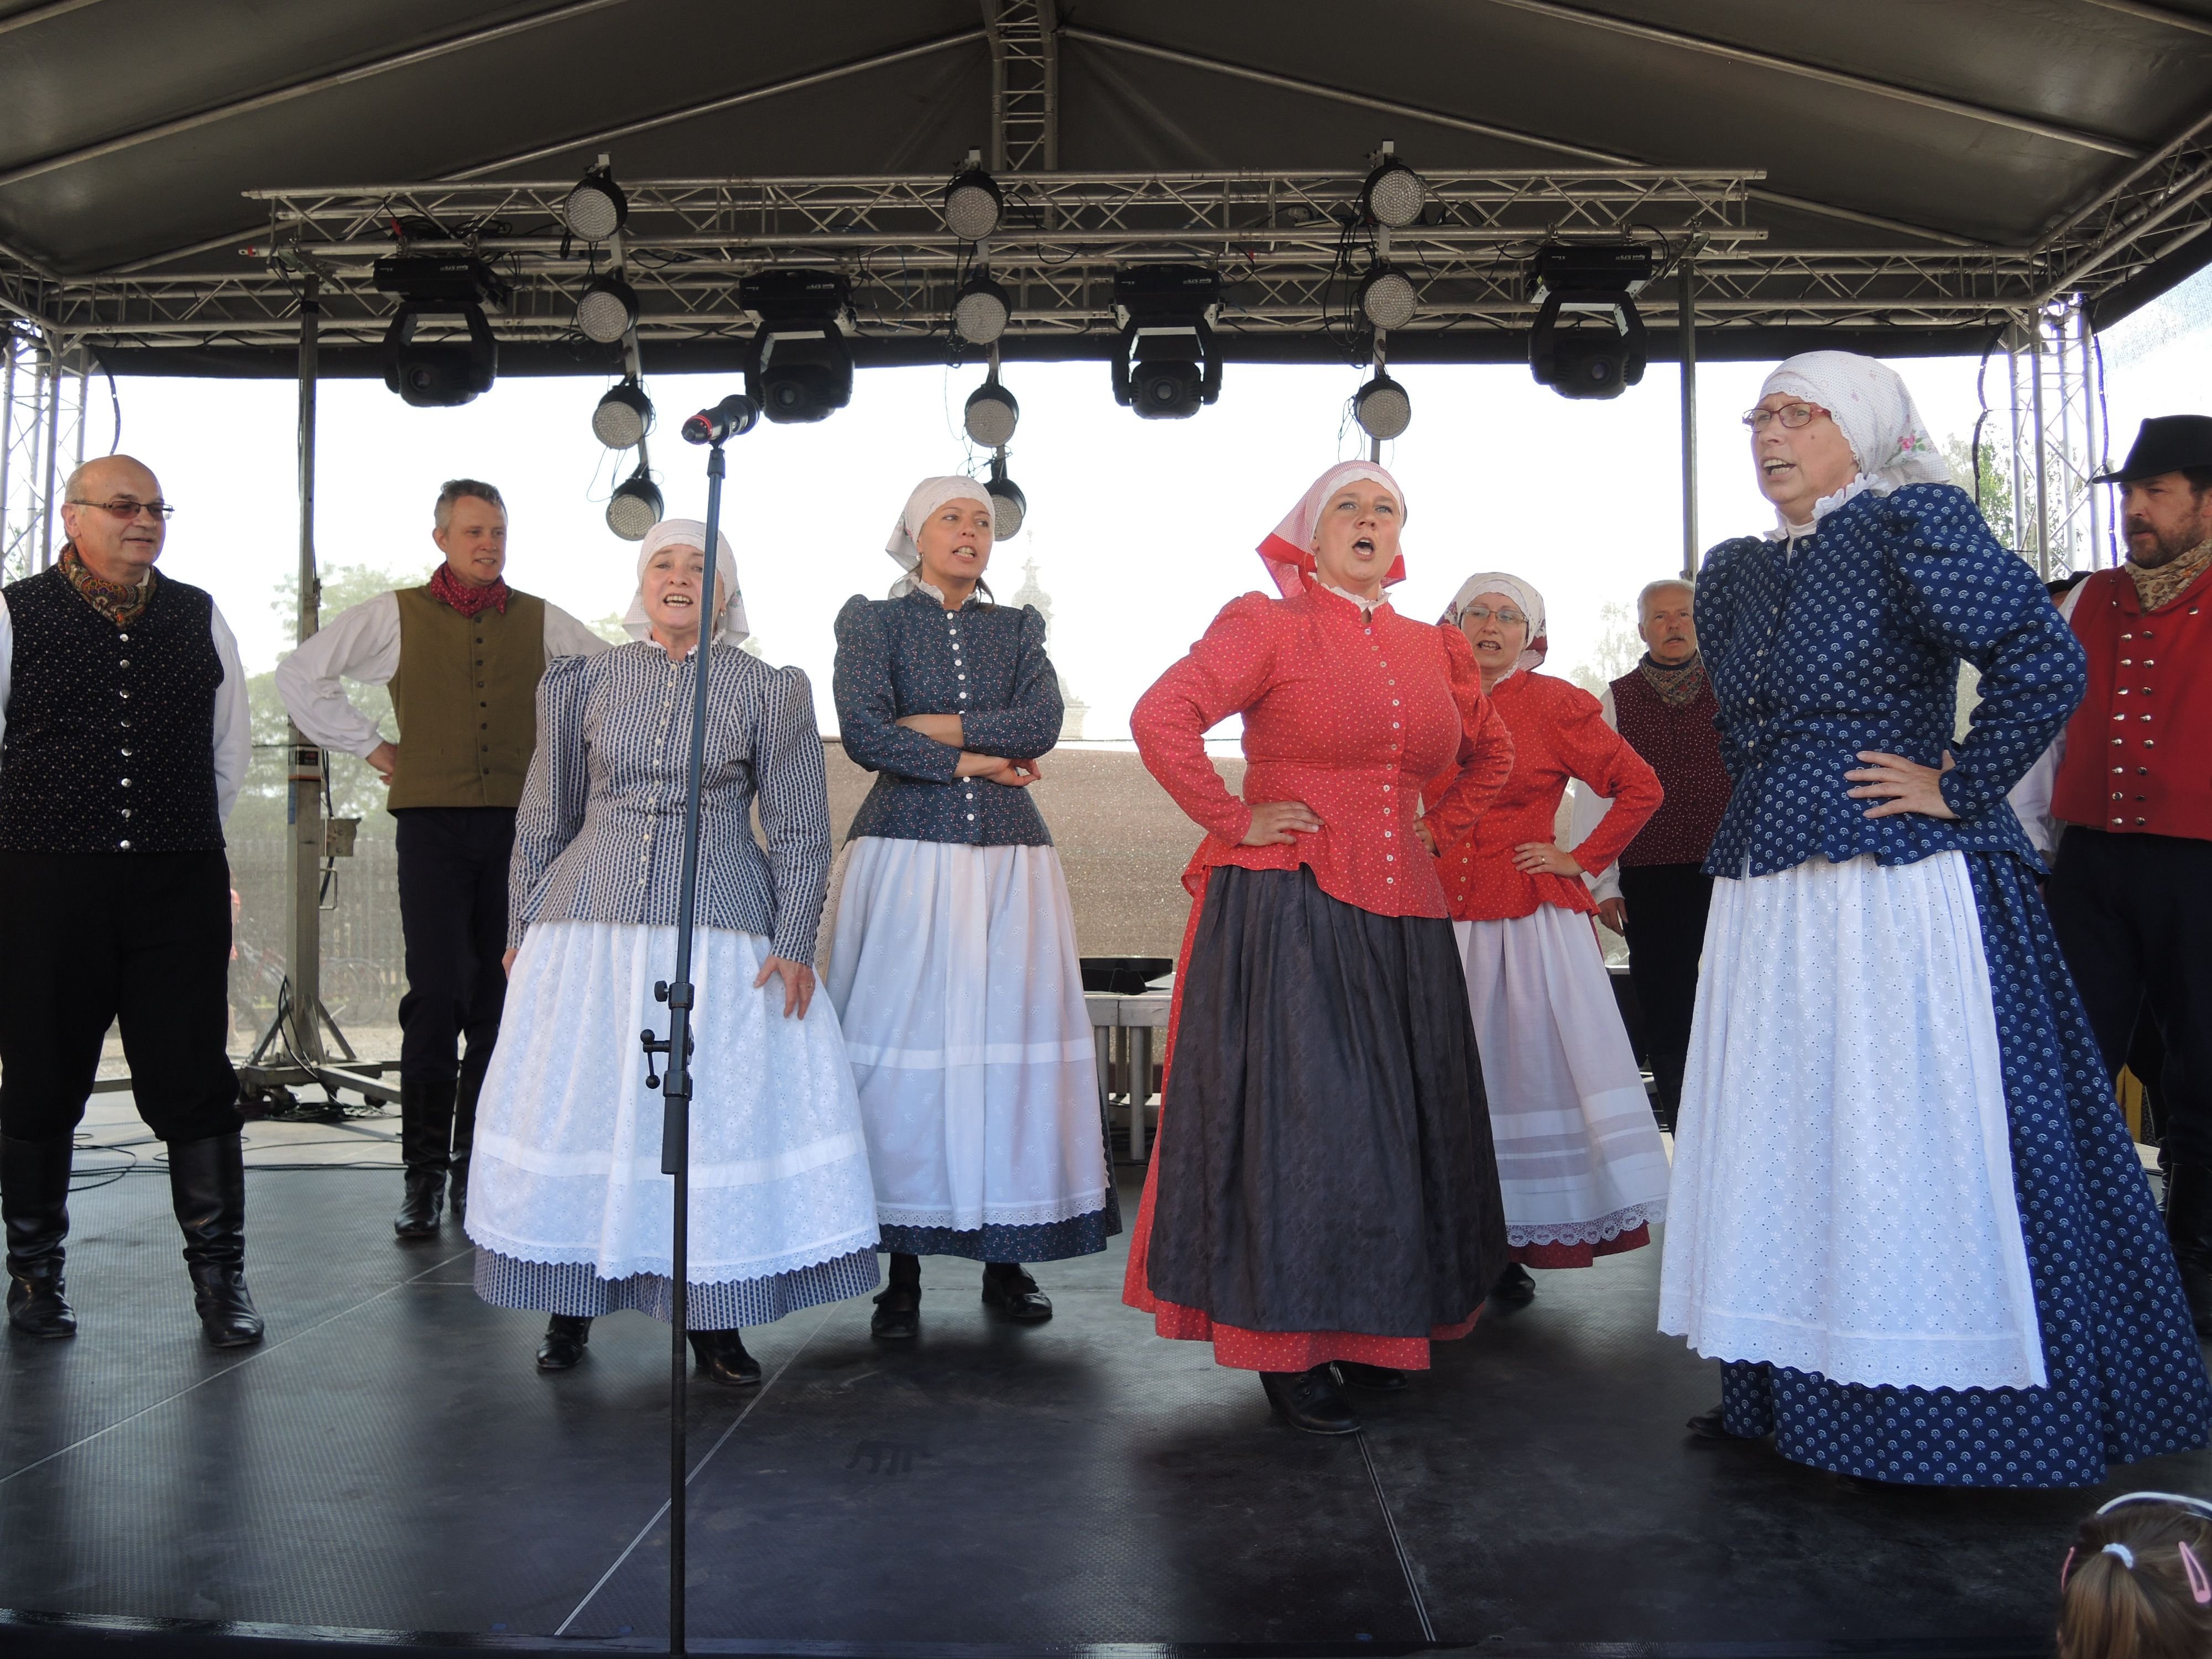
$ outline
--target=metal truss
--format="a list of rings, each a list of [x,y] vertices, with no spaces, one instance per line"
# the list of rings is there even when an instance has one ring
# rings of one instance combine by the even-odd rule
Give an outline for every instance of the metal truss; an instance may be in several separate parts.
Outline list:
[[[2016,547],[2046,580],[2118,561],[2110,537],[2110,502],[2090,479],[2105,465],[2106,447],[2100,360],[2084,305],[2077,299],[2053,305],[2007,331],[2000,345],[2007,356],[2009,439],[2008,471]]]
[[[2045,235],[2036,248],[2039,282],[2046,299],[2108,288],[2212,228],[2212,112],[2207,112],[2174,138],[2128,172],[2118,182]]]
[[[10,321],[0,335],[5,355],[0,364],[0,582],[33,574],[52,564],[59,532],[56,498],[70,471],[85,459],[85,416],[91,356],[81,346],[56,338],[27,323]]]
[[[1053,0],[981,0],[992,63],[992,129],[988,165],[994,174],[1058,171],[1058,40]]]

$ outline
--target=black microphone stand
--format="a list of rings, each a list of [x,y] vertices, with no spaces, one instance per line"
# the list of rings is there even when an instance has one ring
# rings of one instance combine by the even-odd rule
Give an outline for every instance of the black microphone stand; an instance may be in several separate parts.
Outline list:
[[[688,1340],[688,1202],[690,1109],[696,1086],[690,1066],[695,988],[691,976],[712,637],[714,630],[720,506],[726,467],[723,434],[710,440],[701,633],[695,652],[694,701],[679,891],[674,980],[655,983],[655,997],[668,1005],[672,1021],[665,1042],[648,1029],[640,1035],[647,1059],[647,1086],[659,1086],[664,1097],[662,1171],[672,1176],[671,1440],[670,1453],[669,1654],[685,1655],[685,1607]],[[653,1059],[666,1055],[665,1076],[653,1076]]]

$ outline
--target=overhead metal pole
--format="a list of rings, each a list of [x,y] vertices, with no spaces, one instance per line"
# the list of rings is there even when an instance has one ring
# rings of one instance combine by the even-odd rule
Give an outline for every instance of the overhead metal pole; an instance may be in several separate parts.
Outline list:
[[[53,564],[52,533],[58,514],[56,498],[61,483],[58,470],[59,434],[59,409],[63,373],[60,350],[50,335],[44,343],[45,371],[40,377],[46,398],[46,422],[42,459],[44,486],[40,493],[40,555],[38,567],[41,572]]]
[[[288,727],[287,974],[290,994],[288,1039],[297,1059],[311,1066],[325,1060],[319,1014],[319,890],[326,831],[323,809],[324,755],[294,723]],[[317,392],[319,367],[319,276],[310,270],[302,277],[298,373],[297,468],[300,521],[297,555],[297,641],[303,645],[319,630],[319,583],[314,534]]]
[[[1697,573],[1699,552],[1697,469],[1696,394],[1695,260],[1685,256],[1679,267],[1678,326],[1680,412],[1680,459],[1682,473],[1682,574],[1693,580]]]
[[[2036,566],[2045,580],[2051,580],[2051,568],[2047,479],[2049,456],[2045,428],[2043,361],[2043,319],[2039,313],[2030,318],[2028,340],[2031,352],[2033,431],[2037,451],[2034,477],[2034,507],[2036,520]]]

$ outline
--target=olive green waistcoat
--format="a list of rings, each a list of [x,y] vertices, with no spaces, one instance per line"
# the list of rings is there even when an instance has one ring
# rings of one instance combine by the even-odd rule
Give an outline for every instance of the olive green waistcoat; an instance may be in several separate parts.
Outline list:
[[[399,757],[388,796],[388,807],[517,807],[535,743],[535,694],[545,667],[544,600],[511,590],[505,613],[489,607],[471,620],[439,601],[423,586],[397,591],[401,633],[399,668],[388,686],[399,731]]]

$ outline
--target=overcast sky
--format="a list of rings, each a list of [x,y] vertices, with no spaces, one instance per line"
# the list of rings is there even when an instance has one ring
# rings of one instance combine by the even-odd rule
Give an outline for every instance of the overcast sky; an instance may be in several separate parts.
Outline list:
[[[1023,405],[1010,466],[1031,505],[1028,527],[994,553],[993,586],[1010,596],[1031,558],[1055,611],[1051,650],[1067,683],[1091,708],[1087,736],[1124,737],[1129,705],[1229,599],[1262,583],[1254,549],[1321,469],[1359,450],[1344,405],[1364,374],[1348,368],[1228,366],[1221,401],[1185,422],[1144,422],[1113,404],[1104,364],[1011,365],[1003,376]],[[1471,571],[1497,568],[1524,575],[1547,596],[1555,672],[1589,658],[1601,630],[1600,607],[1680,567],[1680,512],[1677,374],[1663,364],[1613,403],[1571,403],[1534,384],[1523,367],[1398,368],[1414,404],[1413,427],[1384,453],[1407,494],[1407,581],[1395,595],[1407,614],[1432,617]],[[592,621],[623,609],[632,592],[635,550],[605,530],[602,506],[618,471],[588,427],[604,380],[514,379],[457,410],[413,410],[375,381],[326,381],[322,387],[318,544],[324,565],[373,564],[420,579],[437,556],[427,533],[440,481],[465,473],[495,482],[511,508],[510,580]],[[896,573],[882,546],[910,486],[924,474],[981,469],[959,430],[959,410],[981,368],[864,371],[850,406],[817,426],[763,427],[731,445],[726,521],[763,654],[809,672],[826,728],[834,614],[853,592],[880,597]],[[291,639],[270,600],[296,557],[292,384],[128,380],[120,384],[124,448],[151,465],[178,505],[163,568],[214,592],[255,672],[272,665]],[[2142,416],[2212,404],[2212,286],[2202,276],[2106,341],[2115,458]],[[1753,486],[1740,413],[1755,400],[1765,365],[1706,364],[1698,373],[1701,543],[1765,528],[1771,515]],[[703,515],[702,453],[673,441],[680,416],[738,387],[737,377],[653,376],[647,380],[666,428],[653,456],[672,516]],[[1899,362],[1937,440],[1968,435],[1978,408],[1972,358]],[[110,417],[95,402],[90,446],[104,448]],[[2002,397],[2001,359],[1991,368],[1991,398]]]

